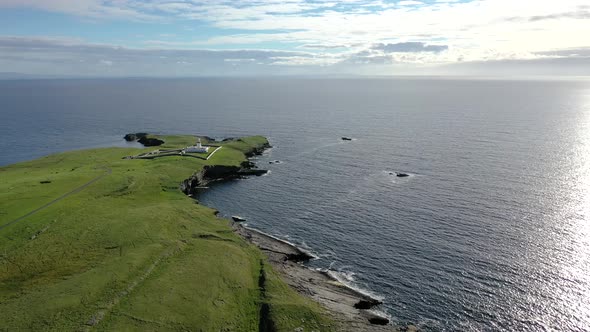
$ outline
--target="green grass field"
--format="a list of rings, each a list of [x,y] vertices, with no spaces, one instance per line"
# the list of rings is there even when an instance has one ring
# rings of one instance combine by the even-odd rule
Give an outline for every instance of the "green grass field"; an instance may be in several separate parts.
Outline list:
[[[265,263],[267,278],[266,297],[262,296],[258,283],[263,256],[260,251],[232,232],[228,221],[216,218],[212,209],[198,204],[178,190],[181,181],[208,164],[225,165],[238,165],[245,160],[245,153],[267,142],[265,138],[257,136],[223,143],[223,148],[207,161],[187,157],[175,156],[146,160],[121,158],[158,148],[178,148],[194,143],[193,136],[163,136],[164,146],[142,149],[108,148],[61,153],[0,168],[0,227],[103,175],[99,180],[26,218],[0,229],[0,331],[48,331],[99,330],[122,331],[258,331],[261,301],[269,302],[271,318],[279,331],[289,331],[302,326],[305,331],[330,329],[321,307],[288,288]]]

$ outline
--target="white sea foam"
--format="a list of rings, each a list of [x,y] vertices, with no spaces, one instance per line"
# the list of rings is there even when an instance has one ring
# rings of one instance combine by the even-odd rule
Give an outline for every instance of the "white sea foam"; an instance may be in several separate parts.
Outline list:
[[[346,287],[358,293],[379,301],[383,301],[384,297],[380,295],[376,294],[369,290],[363,288],[359,286],[355,283],[348,279],[355,275],[352,275],[333,270],[328,269],[324,269],[320,271],[327,273],[328,275],[342,284]]]

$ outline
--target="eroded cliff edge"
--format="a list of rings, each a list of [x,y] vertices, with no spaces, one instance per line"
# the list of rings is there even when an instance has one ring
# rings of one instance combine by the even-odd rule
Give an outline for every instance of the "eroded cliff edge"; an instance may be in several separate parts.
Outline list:
[[[235,179],[253,175],[259,176],[268,172],[264,170],[252,168],[249,162],[245,162],[240,166],[208,165],[204,166],[203,169],[195,173],[190,177],[182,181],[180,185],[180,190],[188,195],[193,195],[197,194],[198,190],[206,188],[210,183],[220,181]]]
[[[390,325],[389,318],[374,309],[382,303],[379,299],[351,288],[341,283],[328,271],[321,271],[308,268],[303,263],[314,258],[311,254],[287,242],[256,230],[245,227],[238,223],[234,223],[233,227],[235,232],[257,247],[264,253],[273,269],[289,286],[300,294],[318,303],[327,310],[328,314],[335,324],[335,331],[399,331],[400,329]],[[217,165],[205,166],[180,184],[180,188],[185,194],[193,196],[213,182],[236,179],[251,175],[262,175],[268,171],[257,168],[251,161],[245,161],[239,166],[227,166]],[[271,146],[267,144],[245,152],[247,157],[259,155]],[[268,321],[264,326],[272,326],[272,316],[264,315]],[[272,311],[268,303],[265,303],[264,312]],[[412,331],[414,327],[406,327],[402,330]]]

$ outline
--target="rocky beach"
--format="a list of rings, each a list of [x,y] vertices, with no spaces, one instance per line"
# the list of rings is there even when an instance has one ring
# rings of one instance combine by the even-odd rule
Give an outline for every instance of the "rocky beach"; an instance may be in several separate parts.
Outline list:
[[[274,270],[279,273],[285,282],[299,293],[321,304],[336,324],[336,331],[374,331],[378,332],[393,331],[399,331],[395,327],[389,324],[389,319],[382,313],[376,311],[375,307],[381,304],[380,300],[350,287],[337,280],[329,271],[317,270],[306,267],[303,262],[313,259],[312,255],[288,242],[238,223],[234,223],[233,230],[265,253]],[[413,327],[406,327],[405,330],[414,331]]]

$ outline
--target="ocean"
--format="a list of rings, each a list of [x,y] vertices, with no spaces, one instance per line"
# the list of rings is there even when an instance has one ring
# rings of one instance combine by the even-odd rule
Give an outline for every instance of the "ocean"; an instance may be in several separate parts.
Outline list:
[[[122,137],[127,132],[188,133],[219,138],[258,134],[267,136],[274,147],[255,160],[260,168],[270,169],[269,175],[218,184],[198,197],[202,203],[219,209],[224,216],[242,215],[250,226],[285,239],[318,255],[309,266],[334,271],[344,282],[384,299],[381,309],[397,324],[414,323],[426,331],[590,331],[590,80],[513,80],[428,77],[422,78],[310,79],[299,78],[223,79],[19,80],[0,82],[0,166],[61,151],[100,146],[127,146]],[[395,172],[406,172],[410,177],[396,177]],[[341,136],[352,137],[352,141],[342,141]]]

